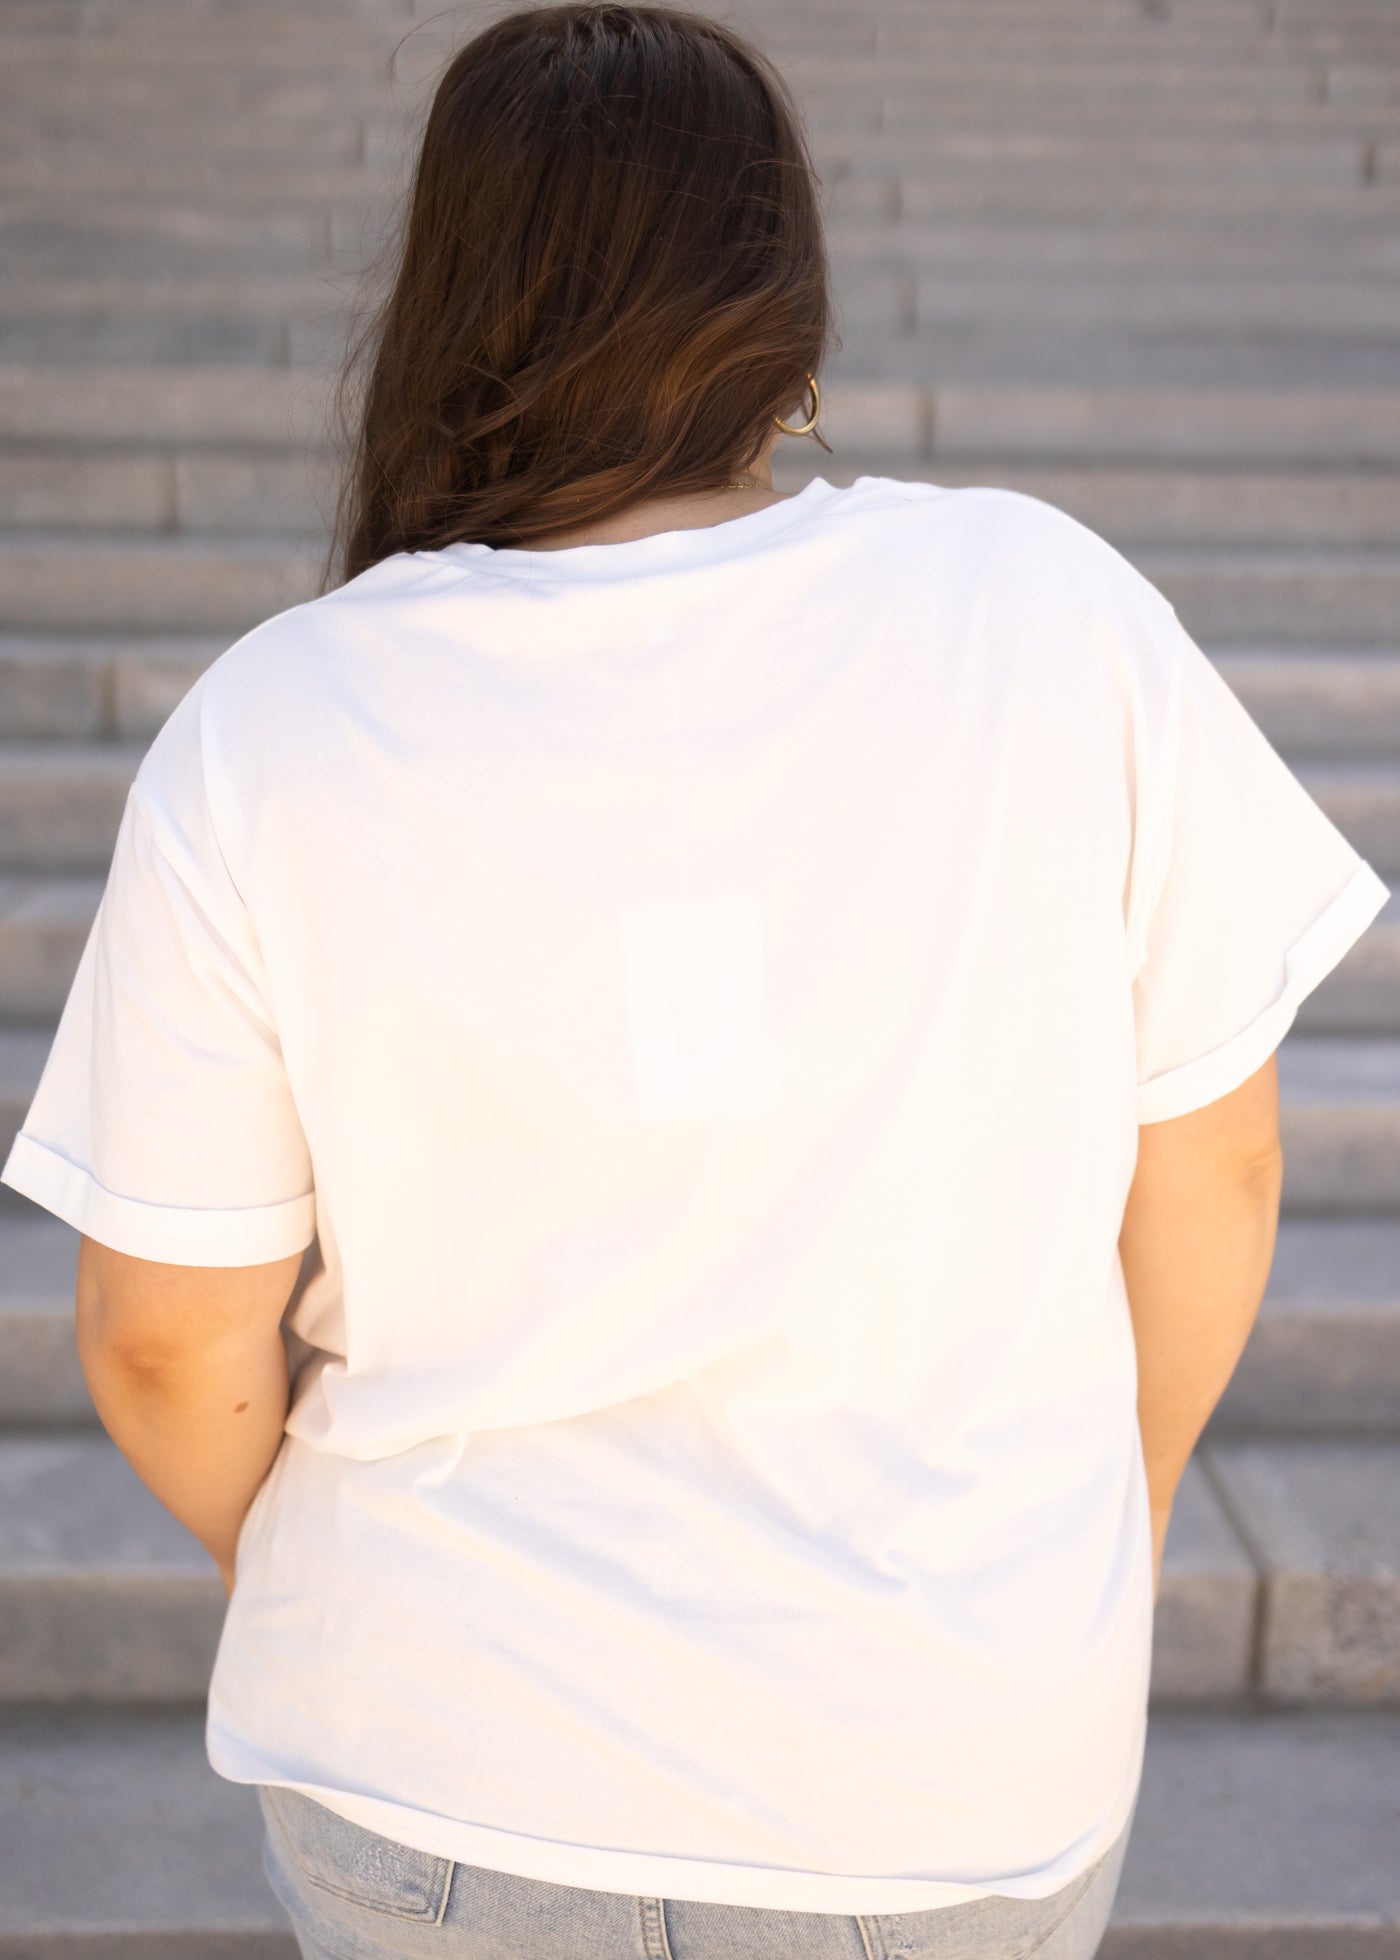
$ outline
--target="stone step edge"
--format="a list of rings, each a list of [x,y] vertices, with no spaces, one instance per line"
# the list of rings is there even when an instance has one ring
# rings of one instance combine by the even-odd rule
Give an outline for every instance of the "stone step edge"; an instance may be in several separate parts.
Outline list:
[[[1303,389],[1193,388],[1022,382],[916,382],[844,377],[830,379],[823,391],[828,434],[864,429],[863,443],[913,456],[1033,454],[1053,438],[1050,454],[1079,453],[1116,426],[1114,452],[1122,452],[1124,418],[1135,416],[1177,455],[1188,455],[1187,437],[1195,430],[1199,454],[1216,457],[1231,410],[1249,420],[1258,448],[1239,454],[1288,455],[1284,439],[1329,459],[1348,444],[1359,454],[1400,458],[1400,402],[1393,388]],[[0,361],[0,441],[63,438],[76,424],[80,443],[136,438],[145,443],[197,439],[283,447],[325,438],[330,379],[320,368],[89,363],[76,367]]]
[[[1103,1947],[1104,1960],[1245,1960],[1248,1954],[1286,1960],[1400,1960],[1400,1912],[1395,1897],[1392,1809],[1400,1716],[1275,1715],[1266,1718],[1182,1709],[1149,1716],[1141,1791]],[[26,1960],[296,1960],[296,1940],[261,1870],[262,1823],[255,1792],[217,1775],[206,1761],[202,1707],[167,1710],[20,1710],[4,1716],[0,1778],[0,1953]]]

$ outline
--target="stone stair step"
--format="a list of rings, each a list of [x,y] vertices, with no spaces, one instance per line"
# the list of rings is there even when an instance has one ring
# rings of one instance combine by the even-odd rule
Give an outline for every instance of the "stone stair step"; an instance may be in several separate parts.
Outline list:
[[[1175,216],[1157,223],[1129,222],[1096,213],[1049,228],[1022,221],[979,222],[912,216],[859,225],[830,224],[826,238],[834,255],[851,265],[895,261],[945,278],[987,272],[1002,278],[1020,269],[1041,277],[1071,275],[1077,279],[1116,278],[1121,272],[1194,278],[1205,275],[1242,286],[1257,276],[1392,280],[1400,273],[1400,242],[1384,224],[1362,217],[1348,225],[1319,226],[1290,211],[1277,218],[1230,219],[1218,212],[1192,220]],[[236,214],[227,218],[234,244],[251,232],[253,221]],[[172,228],[170,214],[162,211],[167,230]]]
[[[185,691],[230,642],[226,635],[110,635],[90,637],[0,633],[0,743],[89,739],[149,741]],[[1305,758],[1386,760],[1400,750],[1400,655],[1386,650],[1342,652],[1321,649],[1209,646],[1207,652],[1273,744],[1295,762]]]
[[[290,1924],[261,1871],[262,1822],[254,1790],[216,1776],[205,1758],[203,1710],[69,1709],[0,1711],[0,1953],[13,1960],[297,1960],[298,1948]]]
[[[1400,1703],[1400,1521],[1384,1497],[1400,1473],[1400,1441],[1374,1438],[1286,1439],[1203,1443],[1182,1481],[1168,1533],[1154,1633],[1151,1691],[1154,1703],[1250,1698],[1262,1704]],[[205,1693],[226,1605],[217,1569],[199,1542],[163,1508],[101,1429],[10,1431],[0,1436],[0,1602],[8,1635],[0,1656],[0,1702],[189,1701]],[[1256,1659],[1254,1623],[1261,1613],[1264,1632]]]
[[[28,1217],[0,1213],[0,1424],[29,1428],[55,1426],[91,1428],[99,1422],[80,1365],[75,1337],[74,1310],[79,1233],[65,1222],[31,1204]]]
[[[102,875],[47,878],[0,877],[0,1019],[7,1023],[55,1023],[70,987],[104,887]]]
[[[1393,1036],[1400,1032],[1400,879],[1368,930],[1301,1005],[1294,1025],[1304,1034],[1342,1036],[1365,1034]]]
[[[1393,225],[1400,208],[1400,182],[1363,181],[1357,157],[1346,175],[1315,181],[1300,173],[1188,178],[1133,168],[1130,158],[1107,180],[1101,162],[1039,160],[1032,166],[1018,156],[981,156],[972,167],[923,174],[913,163],[817,156],[829,221],[835,226],[861,218],[1080,222],[1095,220],[1292,220],[1315,225]],[[297,160],[294,169],[258,153],[242,158],[234,171],[227,158],[202,146],[181,154],[176,175],[167,156],[129,147],[124,140],[120,152],[32,147],[0,154],[0,198],[59,197],[71,203],[125,200],[147,209],[195,200],[203,211],[327,213],[335,241],[358,241],[362,225],[376,231],[389,213],[397,184],[383,170],[351,161]]]
[[[13,744],[0,749],[0,864],[4,869],[102,871],[108,865],[128,791],[144,750],[144,744],[90,743],[73,744]]]
[[[0,1592],[7,1635],[0,1657],[0,1701],[69,1699],[190,1700],[205,1692],[223,1618],[224,1594],[215,1563],[196,1538],[166,1511],[103,1433],[35,1433],[0,1435]]]
[[[937,466],[957,458],[983,467],[990,459],[1068,463],[1207,463],[1238,466],[1247,463],[1330,468],[1385,465],[1400,460],[1400,402],[1389,388],[1183,388],[1165,385],[996,381],[942,380],[930,389],[931,455]]]
[[[187,688],[231,642],[228,635],[111,634],[89,637],[41,633],[0,634],[0,742],[102,739],[149,741]],[[1295,762],[1305,758],[1390,759],[1400,750],[1400,653],[1384,649],[1355,651],[1211,645],[1205,649],[1273,744]]]
[[[1065,15],[1055,29],[1011,29],[1003,22],[980,34],[976,15],[960,18],[955,37],[932,9],[936,22],[921,35],[913,21],[902,25],[899,48],[877,45],[861,56],[828,47],[820,20],[809,44],[794,50],[791,65],[803,95],[831,95],[847,70],[867,84],[908,85],[912,55],[925,57],[938,84],[1007,84],[1025,89],[1043,72],[1048,86],[1073,87],[1087,80],[1154,91],[1223,93],[1234,79],[1245,96],[1309,101],[1318,97],[1317,74],[1294,38],[1266,34],[1259,20],[1226,16],[1207,34],[1205,14],[1184,33],[1178,21],[1167,36],[1120,13],[1116,35]],[[160,23],[124,12],[120,18],[95,18],[75,47],[7,13],[3,34],[4,51],[37,79],[67,94],[91,91],[99,68],[148,86],[188,83],[196,91],[209,83],[208,67],[221,58],[238,63],[239,77],[265,88],[282,80],[294,63],[319,80],[371,85],[381,80],[384,56],[395,47],[391,21],[350,20],[328,48],[314,18],[265,16],[254,31],[246,21],[202,14],[161,31]],[[421,72],[433,72],[443,58],[441,48],[409,45]]]
[[[816,468],[811,459],[780,453],[774,458],[774,488],[798,488],[816,472],[833,482],[851,482],[862,473],[938,483],[946,486],[991,485],[1017,490],[1054,504],[1122,549],[1140,547],[1353,549],[1390,547],[1400,535],[1400,476],[1372,468],[1323,470],[1307,466],[1207,465],[1191,462],[1105,463],[1038,461],[1007,457],[918,457],[854,454],[845,446]],[[224,507],[234,517],[243,509],[244,480],[235,474],[227,487]],[[211,472],[185,495],[202,494],[201,509],[210,511],[217,488]],[[282,495],[293,509],[290,483]],[[45,488],[31,476],[35,496]],[[17,472],[27,467],[27,458],[13,465]],[[54,495],[43,508],[57,507]],[[80,512],[86,501],[73,499]]]
[[[55,1023],[68,992],[103,889],[103,873],[0,874],[0,1024]],[[1400,891],[1394,891],[1366,933],[1301,1005],[1295,1026],[1307,1034],[1400,1036]]]
[[[78,741],[96,739],[148,743],[177,702],[214,658],[231,644],[230,636],[140,634],[91,637],[0,634],[0,742],[36,739]]]
[[[1393,550],[1266,550],[1254,548],[1157,547],[1134,550],[1133,562],[1168,597],[1195,638],[1309,646],[1325,640],[1354,645],[1383,645],[1393,634],[1400,615],[1400,554]]]
[[[1274,1260],[1260,1312],[1233,1376],[1207,1426],[1205,1441],[1271,1434],[1400,1436],[1400,1217],[1330,1218],[1284,1215],[1280,1221]],[[20,1200],[12,1210],[0,1212],[0,1423],[24,1426],[91,1425],[97,1420],[78,1361],[72,1326],[78,1233],[37,1205]]]
[[[1098,321],[1091,327],[1060,326],[1002,315],[927,328],[911,322],[912,300],[899,328],[879,327],[869,319],[847,324],[826,372],[833,383],[858,374],[863,381],[936,381],[940,385],[1014,386],[1193,390],[1216,399],[1222,390],[1256,391],[1393,390],[1400,386],[1400,340],[1395,336],[1343,338],[1323,332],[1301,331],[1221,333],[1175,329],[1152,333],[1115,330]],[[324,330],[292,318],[287,325],[289,362],[312,365],[335,356]],[[63,358],[42,349],[39,358]]]
[[[1400,760],[1365,759],[1358,760],[1301,761],[1295,772],[1320,806],[1360,851],[1388,878],[1400,877]]]
[[[98,872],[109,863],[125,796],[145,748],[133,742],[0,742],[0,873]],[[1301,762],[1295,772],[1318,803],[1384,879],[1400,873],[1400,761],[1370,758]]]
[[[1323,99],[1319,71],[1297,56],[1249,62],[1226,55],[1215,65],[1166,57],[1105,59],[1089,50],[1020,59],[973,57],[953,39],[947,60],[931,49],[923,63],[895,54],[820,47],[820,29],[811,29],[790,64],[806,121],[819,143],[824,132],[862,130],[920,141],[956,130],[1049,133],[1078,130],[1135,132],[1183,155],[1190,134],[1227,147],[1242,137],[1303,144],[1345,140],[1361,119],[1393,129],[1398,109],[1385,87],[1343,84],[1336,98]],[[411,67],[389,87],[382,75],[348,69],[322,77],[318,69],[289,63],[250,70],[238,59],[191,65],[182,76],[164,67],[108,59],[98,66],[53,60],[35,75],[35,88],[13,105],[6,141],[31,140],[57,146],[74,137],[120,139],[158,114],[172,143],[195,144],[201,128],[256,117],[271,146],[309,146],[306,132],[363,120],[392,132],[425,107],[426,91],[445,57],[440,43],[408,52]]]
[[[863,473],[960,485],[992,483],[1026,492],[1061,507],[1117,544],[1362,548],[1390,546],[1400,534],[1400,473],[1333,469],[1039,463],[1004,458],[935,460],[853,453],[844,445],[820,472],[832,482],[850,482]],[[9,531],[215,535],[274,534],[321,541],[333,516],[337,471],[331,455],[212,447],[126,453],[31,444],[0,454],[0,505]],[[775,458],[774,487],[794,488],[813,474],[812,460],[781,454]]]
[[[327,432],[328,376],[304,369],[210,362],[163,367],[131,362],[79,366],[22,361],[0,363],[0,443],[63,446],[80,451],[117,444],[146,451],[173,444],[191,450],[207,445],[235,446],[243,455],[262,450],[302,453],[323,444]],[[1356,430],[1365,428],[1365,407],[1359,401],[1353,410]],[[1385,399],[1379,392],[1368,399],[1378,414],[1385,415]],[[1397,416],[1395,455],[1400,459],[1400,420]]]
[[[1177,1490],[1163,1552],[1161,1583],[1155,1610],[1149,1693],[1152,1705],[1246,1699],[1251,1696],[1254,1628],[1259,1606],[1259,1574],[1227,1516],[1201,1463],[1193,1456]]]
[[[89,630],[226,632],[231,639],[277,613],[315,595],[320,556],[278,537],[73,537],[51,532],[0,536],[0,622],[6,627]]]
[[[86,536],[39,531],[0,537],[0,631],[228,632],[231,637],[316,594],[324,552],[310,541],[276,537]],[[1377,646],[1391,640],[1400,611],[1400,550],[1326,550],[1152,546],[1133,549],[1132,559],[1176,607],[1189,631],[1202,640],[1272,643],[1279,646]]]
[[[1393,1854],[1395,1782],[1400,1772],[1400,1715],[1280,1711],[1266,1719],[1212,1710],[1166,1709],[1149,1720],[1141,1793],[1102,1952],[1104,1960],[1219,1960],[1399,1960],[1400,1878]],[[207,1765],[202,1709],[85,1709],[73,1707],[5,1710],[0,1725],[0,1952],[24,1960],[297,1960],[295,1938],[260,1869],[261,1819],[254,1790],[222,1779]]]
[[[216,1567],[197,1540],[161,1506],[101,1430],[85,1431],[13,1431],[0,1436],[0,1593],[8,1635],[0,1662],[0,1703],[75,1699],[190,1700],[205,1693],[225,1607]],[[1249,1694],[1251,1641],[1259,1578],[1201,1466],[1193,1462],[1183,1482],[1169,1533],[1153,1662],[1153,1695],[1169,1699]],[[1335,1553],[1330,1541],[1315,1548],[1302,1578],[1324,1576]],[[1345,1508],[1331,1523],[1344,1539],[1351,1523]]]
[[[991,463],[1154,466],[1200,464],[1359,472],[1400,463],[1400,396],[1390,387],[1191,387],[1080,382],[922,380],[842,372],[824,385],[822,427],[840,455],[904,457],[988,467]],[[88,449],[128,444],[144,452],[163,446],[313,454],[328,438],[328,376],[313,369],[205,362],[170,366],[129,362],[83,366],[19,361],[0,364],[0,444]],[[780,446],[776,460],[784,468],[836,463],[810,445]]]
[[[1342,345],[1349,338],[1393,335],[1400,327],[1400,281],[1353,272],[1329,281],[1265,270],[1223,280],[1206,269],[1130,268],[1058,280],[1015,265],[927,273],[902,260],[891,270],[846,257],[833,260],[833,291],[844,332],[926,332],[1009,318],[1032,330],[1145,336],[1152,342],[1173,329],[1224,339],[1298,333],[1321,335]],[[339,281],[347,299],[356,277],[355,265],[226,272],[213,262],[208,271],[163,272],[158,266],[107,271],[100,268],[16,273],[0,291],[6,310],[3,358],[43,358],[39,322],[69,323],[70,333],[86,330],[94,356],[101,359],[103,335],[167,334],[227,316],[231,323],[330,317],[329,290]]]
[[[93,277],[107,272],[179,281],[183,276],[274,276],[283,272],[298,274],[327,260],[330,244],[329,224],[323,214],[283,210],[246,214],[227,209],[207,210],[194,203],[149,208],[112,203],[82,204],[66,198],[10,196],[0,207],[0,249],[6,262],[6,279],[21,290],[35,280]]]
[[[1400,1217],[1331,1217],[1285,1216],[1280,1219],[1273,1261],[1260,1311],[1235,1371],[1205,1429],[1204,1442],[1267,1434],[1388,1435],[1400,1441]],[[56,1247],[48,1256],[51,1269],[63,1274],[55,1292],[69,1312],[73,1288],[67,1272],[75,1256]],[[66,1229],[57,1220],[52,1238]]]
[[[1393,335],[1400,330],[1400,291],[1393,279],[1354,274],[1336,282],[1264,272],[1227,280],[1155,266],[1062,279],[1036,278],[1013,266],[930,274],[904,264],[892,275],[843,259],[832,268],[838,303],[848,326],[926,330],[1009,315],[1033,327],[1092,332],[1108,327],[1155,336],[1174,329],[1225,335],[1258,333],[1276,323],[1281,331],[1321,333],[1340,341],[1349,336]]]
[[[1206,217],[1215,214],[1241,219],[1286,215],[1341,224],[1357,219],[1393,224],[1400,182],[1366,182],[1357,168],[1335,181],[1314,182],[1311,175],[1272,173],[1257,177],[1206,177],[1185,179],[1129,168],[1107,180],[1102,166],[1068,163],[1034,169],[1013,160],[1000,165],[990,159],[951,178],[941,171],[922,176],[915,167],[871,160],[856,183],[894,186],[882,196],[851,189],[852,178],[833,180],[828,195],[828,211],[854,217],[862,208],[882,217],[1013,217],[1055,224],[1105,213],[1121,219],[1158,220],[1186,213]],[[113,194],[129,178],[132,195],[157,196],[156,170],[132,165],[114,179]],[[26,188],[22,159],[0,167],[0,180]],[[36,179],[44,167],[42,158],[30,167]]]
[[[1400,1194],[1400,1043],[1394,1040],[1303,1036],[1290,1032],[1279,1046],[1280,1131],[1285,1157],[1283,1204],[1290,1212],[1394,1216]]]
[[[337,353],[333,326],[288,319],[282,309],[244,305],[237,290],[230,290],[225,303],[191,307],[183,303],[160,312],[105,307],[101,300],[86,308],[8,304],[0,315],[0,364],[47,362],[69,367],[76,375],[88,366],[126,363],[183,367],[203,363],[285,368],[290,358],[301,364],[321,359],[328,350]],[[330,309],[317,309],[323,320]]]
[[[1326,1438],[1303,1443],[1258,1439],[1203,1444],[1203,1463],[1223,1506],[1262,1576],[1262,1625],[1257,1684],[1262,1695],[1287,1702],[1400,1702],[1400,1510],[1392,1500],[1400,1482],[1400,1450],[1393,1442],[1364,1438]]]
[[[1322,754],[1377,757],[1400,754],[1400,655],[1388,652],[1320,653],[1312,649],[1216,646],[1209,648],[1214,664],[1275,746],[1292,757]]]
[[[1286,1213],[1373,1217],[1395,1215],[1400,1191],[1400,1039],[1307,1035],[1294,1027],[1279,1046],[1280,1132],[1286,1161],[1281,1202]],[[0,1161],[5,1156],[31,1102],[53,1037],[52,1027],[0,1026]],[[7,1186],[0,1186],[0,1210],[36,1210],[31,1201]]]
[[[1309,221],[1295,208],[1231,219],[1223,209],[1203,209],[1194,219],[1175,211],[1156,222],[1128,221],[1094,210],[1053,227],[1012,219],[976,222],[905,211],[898,217],[853,224],[831,213],[826,238],[834,259],[849,270],[893,263],[944,279],[1073,276],[1080,281],[1115,280],[1125,273],[1192,284],[1205,278],[1244,290],[1254,280],[1328,279],[1329,289],[1400,278],[1400,243],[1377,211],[1358,198],[1349,223]],[[289,205],[245,211],[227,203],[210,207],[189,198],[136,205],[102,196],[11,192],[0,205],[0,235],[9,277],[22,291],[33,281],[114,273],[175,280],[235,274],[255,278],[294,275],[328,261],[357,265],[370,212]],[[387,185],[380,198],[379,220],[392,212],[392,192]]]
[[[328,529],[334,501],[335,475],[328,456],[306,460],[292,452],[190,450],[132,454],[32,448],[0,453],[0,504],[8,531],[128,534],[242,535],[257,534],[319,539]],[[1358,511],[1347,541],[1366,543],[1386,535],[1383,510],[1370,514],[1375,501],[1364,488],[1350,493]],[[1334,512],[1349,495],[1343,483]]]

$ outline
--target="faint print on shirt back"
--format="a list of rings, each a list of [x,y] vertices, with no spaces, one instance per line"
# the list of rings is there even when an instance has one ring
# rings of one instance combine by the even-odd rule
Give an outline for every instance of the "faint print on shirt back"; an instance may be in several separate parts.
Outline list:
[[[755,896],[734,895],[703,899],[656,901],[620,907],[619,926],[633,1069],[633,1098],[637,1116],[645,1122],[761,1115],[777,1107],[778,1095],[762,905]]]

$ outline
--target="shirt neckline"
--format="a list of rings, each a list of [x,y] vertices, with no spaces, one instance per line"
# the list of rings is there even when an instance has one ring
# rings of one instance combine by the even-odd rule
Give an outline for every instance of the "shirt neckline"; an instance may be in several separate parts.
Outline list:
[[[819,475],[780,502],[711,525],[657,532],[638,539],[584,544],[548,550],[491,546],[478,541],[458,541],[425,555],[469,562],[505,573],[522,572],[559,579],[609,577],[630,572],[668,569],[717,562],[741,555],[756,544],[787,531],[858,486],[835,486]]]

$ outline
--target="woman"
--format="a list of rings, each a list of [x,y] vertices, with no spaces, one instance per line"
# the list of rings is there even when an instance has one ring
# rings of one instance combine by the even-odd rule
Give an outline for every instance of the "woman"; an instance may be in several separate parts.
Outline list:
[[[1155,589],[1102,539],[1033,497],[872,477],[775,494],[771,454],[783,431],[815,431],[832,321],[815,178],[780,77],[728,27],[671,8],[561,5],[500,18],[450,61],[427,120],[395,282],[375,327],[339,527],[341,583],[244,634],[195,684],[150,745],[127,802],[102,903],[6,1180],[80,1229],[79,1343],[99,1413],[144,1479],[211,1550],[232,1593],[207,1713],[213,1768],[261,1793],[267,1873],[308,1956],[1009,1956],[1088,1960],[1107,1923],[1142,1770],[1153,1606],[1175,1483],[1241,1349],[1271,1261],[1280,1177],[1274,1053],[1300,1003],[1378,912],[1388,890],[1293,778]]]

